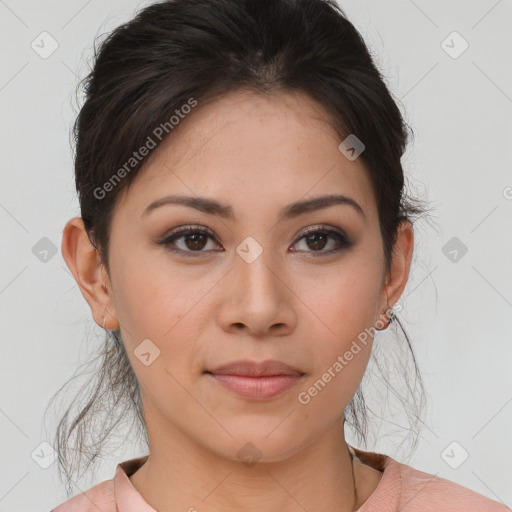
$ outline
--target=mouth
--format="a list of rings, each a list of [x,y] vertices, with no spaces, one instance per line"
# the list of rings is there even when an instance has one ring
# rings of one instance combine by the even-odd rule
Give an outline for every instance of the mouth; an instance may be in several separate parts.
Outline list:
[[[244,360],[232,362],[204,372],[210,378],[226,390],[239,397],[255,401],[268,400],[277,397],[296,385],[304,379],[305,373],[282,362],[273,360],[258,362]]]

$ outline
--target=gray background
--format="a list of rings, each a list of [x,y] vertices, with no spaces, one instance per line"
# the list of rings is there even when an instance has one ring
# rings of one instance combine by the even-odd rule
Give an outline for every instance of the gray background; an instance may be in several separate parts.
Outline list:
[[[413,193],[433,201],[435,223],[418,223],[415,259],[399,313],[413,344],[430,399],[416,452],[400,451],[393,437],[397,427],[387,420],[381,421],[376,443],[368,448],[388,453],[418,469],[447,478],[512,506],[512,439],[511,321],[512,317],[512,75],[510,51],[512,47],[512,1],[345,0],[340,3],[365,38],[416,136],[403,160]],[[1,67],[0,71],[1,145],[0,222],[2,233],[0,276],[1,346],[0,424],[2,468],[0,472],[0,511],[46,511],[67,499],[56,475],[56,462],[44,470],[30,455],[48,438],[56,422],[52,415],[43,425],[43,413],[49,399],[69,378],[94,347],[101,334],[60,253],[62,230],[68,218],[78,215],[69,138],[77,79],[86,73],[94,37],[131,18],[137,7],[148,3],[122,0],[54,1],[0,0]],[[142,454],[138,448],[123,447],[106,459],[95,480],[79,483],[81,489],[113,476],[117,462]],[[59,45],[45,60],[30,45],[45,30]],[[470,44],[465,52],[453,59],[463,41],[449,36],[455,30]],[[468,252],[454,261],[449,252],[463,245]],[[42,262],[39,244],[56,248]],[[454,470],[466,451],[470,456]]]

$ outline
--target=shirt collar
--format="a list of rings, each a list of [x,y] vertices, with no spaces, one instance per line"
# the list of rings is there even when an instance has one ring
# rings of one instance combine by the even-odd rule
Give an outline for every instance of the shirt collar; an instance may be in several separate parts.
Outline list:
[[[145,456],[128,460],[118,464],[116,470],[114,481],[114,490],[116,502],[120,512],[158,512],[150,506],[133,486],[128,477],[134,474],[146,461],[149,456]]]

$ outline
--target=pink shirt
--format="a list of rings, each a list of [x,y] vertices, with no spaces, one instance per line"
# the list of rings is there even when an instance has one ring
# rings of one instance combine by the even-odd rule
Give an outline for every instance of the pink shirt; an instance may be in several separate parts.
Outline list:
[[[366,502],[356,512],[508,512],[512,512],[510,508],[451,481],[416,470],[409,466],[398,462],[386,455],[354,449],[359,460],[384,473],[377,487]],[[50,511],[53,512],[128,512],[157,512],[147,503],[133,486],[128,478],[146,462],[146,456],[119,463],[113,479],[105,481],[74,497]]]

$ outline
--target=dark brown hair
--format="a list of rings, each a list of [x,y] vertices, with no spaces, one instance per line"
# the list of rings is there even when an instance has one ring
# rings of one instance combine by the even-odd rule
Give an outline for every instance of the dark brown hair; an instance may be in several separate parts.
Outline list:
[[[75,147],[75,176],[81,214],[91,242],[98,251],[109,275],[109,234],[112,212],[120,193],[128,188],[148,157],[132,160],[134,152],[148,144],[148,136],[158,146],[158,127],[166,127],[164,135],[172,136],[170,117],[179,114],[192,98],[200,105],[207,100],[242,88],[265,94],[278,90],[303,93],[323,106],[341,142],[352,133],[366,145],[361,157],[372,183],[377,205],[386,266],[390,267],[392,251],[400,222],[425,213],[424,203],[407,197],[401,160],[408,142],[409,129],[360,35],[334,0],[168,0],[145,7],[131,20],[112,31],[94,51],[94,65],[79,87],[83,85],[85,99],[73,128]],[[103,347],[89,365],[99,365],[92,378],[80,391],[58,425],[55,446],[58,452],[59,470],[66,475],[69,493],[73,473],[85,465],[85,471],[104,451],[104,443],[115,427],[130,417],[135,418],[142,438],[147,441],[137,379],[125,351],[119,330],[107,332]],[[345,411],[345,418],[360,440],[366,442],[368,409],[359,388]],[[410,342],[398,318],[392,325],[398,325],[404,334],[413,363],[414,385],[407,388],[412,393],[420,389],[420,399],[413,407],[405,406],[408,416],[416,419],[423,403],[423,387]],[[101,432],[93,430],[95,424],[101,426]],[[71,413],[76,403],[77,413]]]

